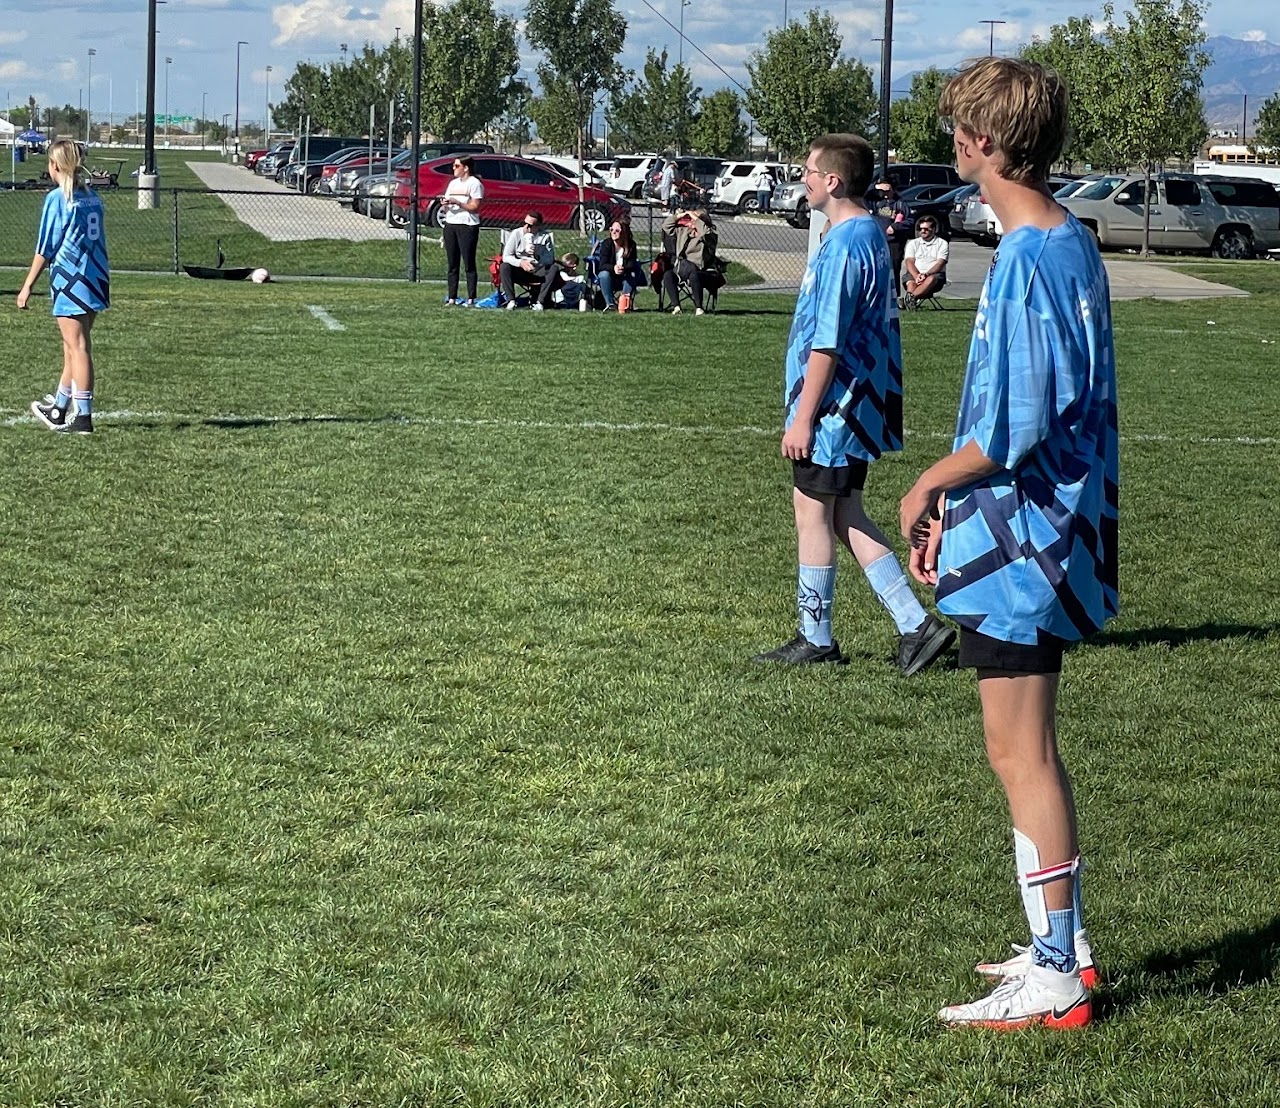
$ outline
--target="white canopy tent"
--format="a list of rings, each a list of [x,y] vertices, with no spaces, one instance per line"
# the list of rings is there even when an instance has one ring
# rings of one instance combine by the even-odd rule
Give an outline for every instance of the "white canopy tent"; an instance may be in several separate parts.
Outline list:
[[[0,144],[9,145],[13,144],[15,136],[17,132],[17,128],[6,119],[0,117]]]

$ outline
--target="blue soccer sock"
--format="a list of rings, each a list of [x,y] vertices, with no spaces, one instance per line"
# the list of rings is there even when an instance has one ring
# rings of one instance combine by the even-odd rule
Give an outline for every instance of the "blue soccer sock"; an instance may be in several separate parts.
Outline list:
[[[72,394],[70,390],[59,384],[56,390],[55,397],[55,406],[65,410],[70,407]]]
[[[908,634],[921,626],[928,616],[912,590],[908,579],[895,555],[889,553],[876,560],[864,569],[868,582],[882,604],[890,613],[900,634]]]
[[[1062,973],[1069,973],[1077,967],[1075,948],[1075,911],[1071,908],[1060,910],[1047,912],[1049,931],[1044,935],[1032,933],[1033,960],[1036,965],[1046,967]]]
[[[837,566],[833,564],[826,566],[812,566],[800,565],[798,571],[797,603],[800,634],[811,643],[818,646],[832,646],[831,615]]]
[[[92,415],[92,403],[93,395],[92,391],[75,390],[73,394],[77,415]]]

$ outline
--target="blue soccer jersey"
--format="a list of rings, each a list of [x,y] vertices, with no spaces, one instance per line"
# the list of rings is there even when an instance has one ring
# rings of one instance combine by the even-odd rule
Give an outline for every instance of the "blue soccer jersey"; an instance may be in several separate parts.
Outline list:
[[[833,226],[806,271],[798,297],[786,354],[785,427],[792,426],[811,350],[833,352],[836,362],[833,378],[819,407],[810,458],[814,464],[839,468],[858,460],[869,461],[902,448],[902,365],[900,331],[887,241],[872,217],[854,217]]]
[[[75,316],[102,311],[109,306],[109,265],[105,238],[103,205],[99,196],[90,189],[77,190],[71,202],[67,202],[60,188],[56,188],[46,195],[37,240],[36,253],[49,260],[52,309],[54,316]]]
[[[1099,629],[1118,609],[1118,441],[1115,372],[1108,280],[1091,233],[1073,217],[1049,231],[1025,226],[1004,237],[987,277],[977,313],[955,440],[955,450],[973,441],[1002,471],[947,495],[937,586],[938,608],[966,628],[1003,641],[1035,645],[1043,632],[1073,642]]]

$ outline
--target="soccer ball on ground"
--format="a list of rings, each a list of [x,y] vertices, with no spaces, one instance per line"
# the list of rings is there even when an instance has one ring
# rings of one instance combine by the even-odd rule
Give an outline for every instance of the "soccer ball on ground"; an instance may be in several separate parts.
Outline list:
[[[250,280],[256,284],[262,284],[271,281],[271,275],[267,269],[259,267],[253,270],[250,276]]]

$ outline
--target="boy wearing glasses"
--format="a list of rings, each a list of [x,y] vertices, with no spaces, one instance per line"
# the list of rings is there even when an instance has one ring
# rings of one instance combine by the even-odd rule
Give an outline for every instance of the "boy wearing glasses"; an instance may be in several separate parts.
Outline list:
[[[988,998],[942,1009],[945,1024],[1011,1029],[1035,1025],[1064,1029],[1088,1026],[1093,1016],[1089,992],[1098,977],[1081,915],[1079,850],[1072,788],[1056,745],[1056,704],[1064,646],[1096,631],[1117,612],[1118,448],[1115,372],[1108,283],[1092,234],[1055,202],[1045,183],[1067,135],[1067,89],[1055,73],[1017,58],[984,58],[964,68],[944,89],[939,111],[950,117],[961,178],[979,185],[1005,229],[979,302],[952,453],[925,471],[901,503],[901,531],[912,542],[911,571],[918,580],[935,585],[939,608],[960,623],[960,666],[976,668],[988,758],[1005,791],[1012,820],[1016,870],[1032,943],[1004,962],[978,965],[977,972],[1000,981]]]
[[[827,134],[814,140],[805,163],[804,180],[810,208],[823,214],[831,225],[802,280],[787,350],[784,394],[785,428],[780,451],[792,464],[793,502],[798,543],[797,636],[775,649],[756,656],[756,661],[799,665],[847,662],[831,632],[838,541],[857,561],[876,595],[893,618],[899,634],[898,666],[909,677],[927,667],[953,641],[953,631],[923,609],[885,536],[865,514],[861,500],[870,461],[902,448],[902,360],[895,290],[887,240],[862,200],[873,175],[874,155],[866,140],[854,134]]]

